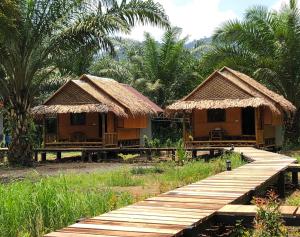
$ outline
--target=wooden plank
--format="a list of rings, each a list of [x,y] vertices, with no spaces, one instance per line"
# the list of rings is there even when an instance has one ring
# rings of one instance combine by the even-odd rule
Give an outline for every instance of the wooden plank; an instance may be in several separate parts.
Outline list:
[[[70,226],[70,228],[82,228],[87,229],[106,230],[113,230],[122,231],[133,232],[152,233],[165,234],[169,234],[173,235],[178,233],[180,231],[169,229],[164,229],[150,228],[136,227],[120,226],[108,225],[98,224],[100,225],[92,224],[84,224],[78,223]]]
[[[282,215],[287,216],[293,216],[295,215],[298,208],[297,206],[280,206],[279,211],[280,211]]]
[[[58,232],[53,232],[44,236],[49,237],[95,237],[95,235],[93,234],[88,234],[74,233]],[[114,235],[97,235],[97,237],[118,237],[120,236]]]
[[[188,219],[188,221],[191,216],[191,214],[193,218],[200,219],[208,213],[189,213],[188,214],[175,212],[157,211],[153,212],[140,210],[118,210],[108,213],[109,214],[111,213],[116,214],[133,215],[150,216],[154,216],[156,217],[160,216],[167,217],[173,217],[187,219]]]
[[[200,219],[199,218],[195,218],[189,217],[191,218],[169,216],[147,215],[132,214],[116,213],[107,213],[100,216],[105,218],[108,217],[118,217],[131,219],[135,219],[154,220],[163,220],[176,222],[178,224],[182,223],[186,224],[187,223],[191,223],[195,222]],[[205,215],[201,216],[204,217]]]
[[[254,205],[226,205],[217,211],[217,214],[224,215],[228,215],[247,216],[255,216],[255,215],[257,211],[257,207]],[[297,206],[280,206],[279,210],[282,215],[286,217],[292,217],[296,215],[296,210],[297,212],[298,208]]]
[[[297,217],[300,217],[300,208],[299,206],[295,214]]]
[[[189,202],[190,203],[196,203],[207,204],[205,203],[214,204],[226,204],[232,200],[233,199],[222,199],[224,200],[209,199],[187,198],[171,197],[167,197],[157,196],[159,197],[155,197],[147,199],[147,200],[160,201],[178,202],[183,203]]]
[[[158,223],[149,223],[137,222],[119,221],[106,220],[92,219],[88,219],[81,222],[79,223],[92,224],[104,224],[115,225],[126,226],[130,226],[137,227],[135,226],[142,227],[151,228],[166,229],[181,230],[185,228],[187,226],[183,225],[174,225]]]
[[[78,233],[87,234],[102,235],[106,235],[110,236],[110,235],[114,236],[131,237],[169,237],[173,235],[169,234],[152,233],[140,232],[131,232],[112,230],[108,230],[94,229],[80,228],[76,228],[66,227],[68,228],[64,228],[61,232],[70,233]]]
[[[140,217],[141,218],[136,217],[128,218],[128,215],[111,215],[109,216],[100,216],[92,218],[90,219],[93,220],[114,221],[120,221],[131,223],[139,223],[158,224],[166,224],[171,226],[173,225],[177,226],[178,225],[187,226],[191,225],[191,221],[187,221],[169,220],[151,219],[147,219]]]

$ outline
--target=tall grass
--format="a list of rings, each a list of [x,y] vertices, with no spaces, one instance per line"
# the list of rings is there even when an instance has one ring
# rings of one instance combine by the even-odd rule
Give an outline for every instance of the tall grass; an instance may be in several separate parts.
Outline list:
[[[34,183],[28,180],[7,185],[0,185],[0,236],[6,237],[27,236],[40,236],[50,231],[61,228],[75,222],[78,218],[92,216],[109,211],[118,207],[132,203],[134,198],[128,193],[118,193],[106,188],[95,190],[91,188],[90,190],[83,192],[79,189],[74,187],[73,185],[69,185],[65,176],[51,178],[46,178]]]
[[[219,159],[214,160],[208,163],[200,161],[188,163],[182,166],[177,166],[173,162],[158,165],[147,170],[143,167],[132,169],[121,169],[102,173],[98,172],[86,174],[70,174],[51,177],[43,177],[35,175],[28,177],[23,181],[15,182],[7,184],[0,184],[0,236],[7,237],[37,237],[54,230],[59,229],[73,223],[79,218],[95,216],[116,208],[133,203],[138,198],[142,198],[144,194],[140,194],[141,197],[125,192],[118,192],[109,187],[117,187],[142,186],[146,189],[154,186],[158,187],[161,192],[202,179],[208,176],[225,170],[225,160],[229,158],[232,160],[232,166],[237,167],[243,163],[238,155],[227,155]]]

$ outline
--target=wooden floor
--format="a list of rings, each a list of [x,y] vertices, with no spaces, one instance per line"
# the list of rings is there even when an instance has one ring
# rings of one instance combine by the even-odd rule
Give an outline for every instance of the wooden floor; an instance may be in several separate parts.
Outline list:
[[[123,208],[92,218],[83,221],[72,225],[59,231],[45,235],[50,237],[92,237],[99,236],[106,237],[111,236],[142,237],[159,237],[182,236],[184,229],[191,226],[195,226],[211,217],[220,209],[226,205],[235,202],[259,187],[287,168],[289,164],[295,162],[295,159],[282,155],[247,147],[240,147],[235,149],[235,151],[241,153],[253,162],[231,171],[226,171],[197,182],[162,194]]]

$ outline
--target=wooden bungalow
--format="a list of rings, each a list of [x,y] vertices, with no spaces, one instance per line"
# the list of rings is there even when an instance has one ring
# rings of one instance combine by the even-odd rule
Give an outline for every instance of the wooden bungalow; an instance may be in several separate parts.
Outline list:
[[[226,67],[220,70],[215,72],[211,75],[193,91],[188,95],[182,99],[172,104],[165,109],[168,114],[183,114],[186,122],[184,128],[184,139],[187,145],[199,146],[203,146],[242,145],[251,145],[259,147],[268,147],[266,146],[281,147],[283,140],[283,123],[286,117],[291,115],[295,110],[294,105],[282,96],[270,90],[255,80],[244,74]]]
[[[122,84],[112,79],[102,78],[89,75],[83,75],[77,80],[71,80],[66,83],[48,99],[43,104],[33,108],[32,112],[35,117],[43,118],[44,124],[44,145],[47,147],[62,147],[94,146],[98,147],[133,146],[138,146],[143,144],[143,137],[146,135],[151,138],[151,116],[163,112],[162,109],[129,85]]]

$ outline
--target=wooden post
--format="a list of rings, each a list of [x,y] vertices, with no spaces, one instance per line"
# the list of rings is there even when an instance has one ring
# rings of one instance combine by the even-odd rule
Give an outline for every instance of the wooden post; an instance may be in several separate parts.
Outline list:
[[[107,152],[105,150],[103,153],[102,151],[103,160],[106,161],[107,161]]]
[[[184,146],[186,143],[186,131],[185,116],[185,112],[183,115],[183,140]]]
[[[297,188],[299,185],[298,172],[296,171],[292,171],[292,180],[293,186],[294,184]]]
[[[42,152],[41,154],[41,158],[42,162],[45,162],[46,160],[46,152]]]
[[[43,136],[43,140],[42,147],[45,148],[46,138],[46,128],[45,115],[43,115],[43,131],[42,129]]]
[[[86,152],[84,151],[82,151],[81,157],[81,161],[84,162],[86,157]]]
[[[105,114],[103,113],[101,113],[101,121],[102,125],[101,123],[102,129],[101,128],[102,133],[102,145],[104,148],[105,144]]]
[[[197,151],[198,150],[194,149],[192,151],[192,157],[193,159],[197,158]]]
[[[88,152],[88,156],[87,154],[88,158],[88,162],[90,162],[90,164],[93,160],[92,161],[93,153],[92,152]]]
[[[37,163],[38,161],[38,152],[36,151],[34,151],[34,159]]]
[[[152,160],[152,152],[150,148],[149,149],[148,148],[146,152],[147,154],[147,160]]]
[[[172,149],[171,154],[173,162],[174,160],[175,162],[175,149]]]
[[[61,152],[59,151],[57,151],[56,155],[56,159],[57,161],[61,161],[62,157]]]
[[[285,196],[285,177],[284,172],[281,172],[278,177],[277,187],[278,189],[278,194],[280,198],[284,198]]]
[[[101,157],[102,159],[101,155],[103,155],[99,152],[97,152],[97,162],[101,162]]]

